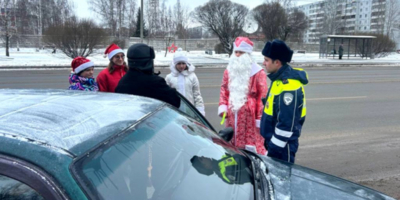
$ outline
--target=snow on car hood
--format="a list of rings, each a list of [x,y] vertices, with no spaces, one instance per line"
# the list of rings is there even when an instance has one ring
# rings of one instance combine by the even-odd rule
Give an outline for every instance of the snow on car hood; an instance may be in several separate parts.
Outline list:
[[[78,154],[110,136],[126,128],[149,113],[160,107],[163,103],[159,101],[152,99],[130,95],[94,92],[59,90],[14,90],[4,89],[0,91],[0,133],[27,138],[71,151],[76,154]],[[84,142],[86,147],[74,151],[74,147]]]

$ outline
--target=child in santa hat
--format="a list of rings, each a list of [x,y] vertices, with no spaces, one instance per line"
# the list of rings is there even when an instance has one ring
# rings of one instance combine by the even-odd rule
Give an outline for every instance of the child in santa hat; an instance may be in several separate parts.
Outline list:
[[[201,113],[205,116],[205,110],[202,96],[200,90],[200,85],[197,77],[194,72],[195,70],[195,66],[188,62],[187,56],[183,53],[181,47],[177,51],[174,56],[173,61],[170,66],[171,73],[166,76],[166,81],[169,86],[176,89],[176,90],[188,99],[198,110]]]
[[[99,90],[103,92],[115,92],[115,89],[121,79],[126,73],[128,69],[127,65],[124,59],[125,59],[125,54],[123,50],[117,45],[115,44],[110,44],[105,51],[105,55],[107,56],[109,60],[109,64],[105,69],[101,71],[97,77],[97,81],[99,85]]]
[[[75,90],[94,91],[99,91],[98,86],[93,76],[94,74],[94,63],[88,59],[87,59],[83,57],[77,57],[71,62],[72,71],[71,75],[69,77],[69,81],[70,85],[69,90]]]

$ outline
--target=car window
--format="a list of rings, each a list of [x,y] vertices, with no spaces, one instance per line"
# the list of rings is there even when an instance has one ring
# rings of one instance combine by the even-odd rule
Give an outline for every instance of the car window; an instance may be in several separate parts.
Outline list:
[[[0,199],[21,200],[40,200],[45,199],[41,196],[34,190],[30,187],[25,184],[20,182],[17,180],[10,178],[6,176],[0,175]]]
[[[179,96],[181,100],[181,104],[180,105],[179,110],[196,120],[202,123],[209,128],[214,131],[215,131],[213,127],[212,126],[198,110],[184,97],[179,93],[178,92],[178,96]]]
[[[188,117],[177,112],[168,106],[140,122],[140,123],[116,139],[105,142],[95,150],[87,153],[75,162],[73,168],[73,173],[92,199],[151,199],[155,200],[182,199],[200,200],[209,199],[253,199],[253,181],[248,158],[240,154],[237,150],[233,149],[204,125]]]
[[[189,102],[187,102],[182,99],[181,100],[181,104],[179,108],[179,110],[183,112],[193,118],[199,121],[201,121],[201,117],[194,111],[196,110],[193,110],[189,104]]]

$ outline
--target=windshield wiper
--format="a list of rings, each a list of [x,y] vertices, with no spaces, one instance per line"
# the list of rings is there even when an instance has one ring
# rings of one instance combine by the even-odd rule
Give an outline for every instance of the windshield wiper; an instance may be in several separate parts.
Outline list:
[[[260,199],[259,196],[258,189],[262,190],[261,191],[262,197],[261,199],[266,200],[275,200],[273,186],[271,181],[269,177],[268,171],[265,165],[262,160],[258,155],[253,153],[253,152],[245,150],[241,151],[251,160],[253,172],[254,183],[255,199]],[[262,169],[261,165],[263,165],[265,169]]]

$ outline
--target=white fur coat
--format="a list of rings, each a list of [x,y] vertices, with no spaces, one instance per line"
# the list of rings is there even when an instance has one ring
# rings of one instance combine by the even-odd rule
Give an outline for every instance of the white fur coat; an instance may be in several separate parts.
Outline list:
[[[171,73],[166,76],[166,81],[169,86],[176,89],[176,90],[188,99],[198,110],[201,113],[205,116],[205,112],[203,99],[201,95],[199,82],[197,77],[194,72],[196,67],[192,66],[194,65],[188,64],[188,69],[181,72],[179,72],[176,68],[174,64],[171,64],[170,67]]]

